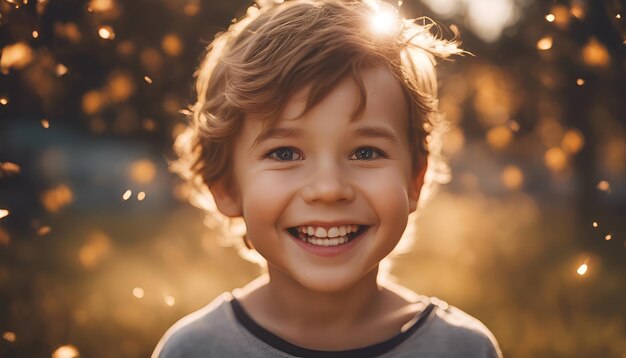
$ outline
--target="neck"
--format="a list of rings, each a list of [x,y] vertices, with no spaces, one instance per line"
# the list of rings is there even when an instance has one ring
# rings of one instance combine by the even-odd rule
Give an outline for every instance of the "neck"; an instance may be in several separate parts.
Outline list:
[[[259,289],[259,301],[269,315],[287,320],[297,326],[312,328],[333,326],[339,328],[346,328],[357,325],[369,319],[380,304],[381,290],[377,282],[378,268],[373,269],[354,285],[342,291],[336,292],[321,292],[310,290],[279,270],[269,265],[268,274],[264,279],[264,284]]]

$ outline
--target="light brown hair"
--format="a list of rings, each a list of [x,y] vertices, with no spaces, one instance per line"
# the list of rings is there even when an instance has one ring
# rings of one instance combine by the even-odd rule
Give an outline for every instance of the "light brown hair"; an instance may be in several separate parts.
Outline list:
[[[190,107],[188,128],[176,140],[174,148],[178,159],[172,162],[172,169],[191,182],[194,190],[190,199],[195,204],[208,210],[212,220],[219,216],[207,190],[209,184],[230,178],[232,145],[246,116],[252,113],[263,118],[265,131],[271,129],[291,96],[300,89],[309,88],[305,113],[326,97],[338,82],[347,76],[352,76],[358,85],[361,99],[354,113],[356,119],[363,111],[366,104],[365,88],[359,72],[372,67],[382,65],[395,75],[403,90],[409,108],[408,135],[414,161],[414,172],[419,169],[420,158],[429,157],[424,191],[434,183],[444,181],[448,176],[447,167],[440,157],[441,147],[442,122],[437,103],[436,59],[460,53],[456,39],[444,40],[431,32],[434,23],[427,19],[408,20],[400,18],[392,6],[376,1],[306,0],[288,1],[265,1],[249,8],[245,16],[231,25],[227,31],[220,33],[208,47],[203,60],[196,72],[197,103]],[[372,21],[382,14],[386,14],[384,20],[392,20],[387,28],[377,30],[372,27]]]

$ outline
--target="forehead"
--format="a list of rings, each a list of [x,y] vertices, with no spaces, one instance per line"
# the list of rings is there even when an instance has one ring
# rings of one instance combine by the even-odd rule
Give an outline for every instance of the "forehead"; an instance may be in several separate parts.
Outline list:
[[[307,111],[306,107],[311,91],[311,85],[297,91],[290,97],[280,115],[275,120],[265,121],[253,115],[247,117],[243,128],[252,126],[261,138],[277,127],[294,124],[303,118],[318,117],[349,118],[352,124],[371,122],[384,122],[397,131],[399,135],[407,130],[409,115],[407,99],[398,79],[386,68],[382,66],[363,70],[356,74],[357,78],[349,75],[344,77],[317,105]],[[361,103],[364,108],[358,108]]]

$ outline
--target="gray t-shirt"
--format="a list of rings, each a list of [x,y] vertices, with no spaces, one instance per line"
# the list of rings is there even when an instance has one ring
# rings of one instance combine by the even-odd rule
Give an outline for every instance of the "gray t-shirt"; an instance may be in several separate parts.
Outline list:
[[[152,358],[207,357],[433,357],[496,358],[502,356],[496,340],[492,333],[479,321],[461,310],[433,297],[420,296],[426,307],[397,335],[383,342],[354,350],[337,352],[315,351],[294,345],[269,332],[252,320],[232,294],[224,293],[207,306],[185,317],[172,326],[161,339],[153,353]]]

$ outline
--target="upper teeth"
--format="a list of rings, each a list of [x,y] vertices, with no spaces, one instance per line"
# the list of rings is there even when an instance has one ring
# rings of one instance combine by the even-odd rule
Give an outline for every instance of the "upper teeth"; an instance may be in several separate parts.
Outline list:
[[[359,225],[354,224],[352,225],[346,225],[334,227],[327,228],[316,226],[302,226],[298,227],[298,231],[302,233],[306,234],[310,236],[315,236],[320,238],[324,238],[328,237],[332,238],[341,236],[345,236],[346,234],[358,231]]]

